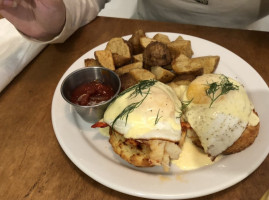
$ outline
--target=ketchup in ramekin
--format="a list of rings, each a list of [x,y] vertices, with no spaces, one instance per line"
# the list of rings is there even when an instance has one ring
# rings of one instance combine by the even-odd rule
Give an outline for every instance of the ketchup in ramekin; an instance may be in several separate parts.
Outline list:
[[[115,92],[111,86],[105,84],[98,81],[90,81],[92,82],[87,82],[80,85],[74,89],[71,93],[71,102],[78,105],[86,106],[90,106],[99,104],[99,103],[107,101],[115,95]]]

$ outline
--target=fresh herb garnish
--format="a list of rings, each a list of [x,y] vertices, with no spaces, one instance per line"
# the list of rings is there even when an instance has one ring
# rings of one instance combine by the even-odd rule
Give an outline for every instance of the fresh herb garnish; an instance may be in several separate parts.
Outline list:
[[[221,82],[219,83],[215,82],[208,84],[209,88],[205,90],[207,95],[211,100],[211,102],[209,108],[210,108],[215,101],[222,95],[227,94],[229,91],[234,90],[238,90],[239,88],[239,86],[238,85],[234,85],[233,83],[229,81],[228,77],[227,77],[223,75],[219,78],[221,78]],[[220,93],[216,96],[215,97],[217,90],[220,90]]]
[[[181,108],[179,113],[179,117],[177,118],[181,118],[181,117],[186,110],[188,106],[192,101],[194,99],[192,99],[188,101],[181,101],[181,105],[182,103]]]
[[[140,101],[136,102],[133,103],[124,108],[122,112],[115,118],[112,124],[112,128],[118,119],[122,119],[125,118],[125,126],[127,123],[129,114],[135,110],[133,109],[135,109],[141,105],[146,98],[150,92],[150,88],[158,81],[154,80],[144,80],[142,81],[141,81],[137,84],[127,89],[120,93],[118,97],[122,96],[127,93],[133,91],[129,96],[128,98],[133,98],[137,96],[137,95],[141,95],[143,97]]]
[[[162,116],[159,116],[160,109],[159,108],[156,119],[155,120],[155,126],[157,124]]]

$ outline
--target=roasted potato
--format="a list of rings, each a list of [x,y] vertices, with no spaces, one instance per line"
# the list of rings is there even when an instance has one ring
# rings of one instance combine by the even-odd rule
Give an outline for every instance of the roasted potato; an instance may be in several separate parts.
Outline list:
[[[162,66],[167,65],[171,63],[171,57],[170,52],[166,45],[160,42],[153,42],[149,44],[144,51],[143,56],[143,61],[146,65],[153,66]]]
[[[141,45],[140,38],[142,37],[146,37],[145,33],[144,31],[140,29],[140,30],[135,31],[132,35],[130,39],[128,41],[130,45],[131,45],[133,50],[133,54],[138,54],[142,53],[144,49]]]
[[[99,62],[95,59],[92,58],[88,58],[84,60],[85,67],[97,66],[101,66]]]
[[[141,69],[137,68],[138,69],[134,69],[130,70],[129,74],[130,73],[132,75],[135,80],[139,81],[143,80],[147,80],[156,79],[156,76],[152,73],[149,71],[145,69]]]
[[[143,62],[143,54],[141,53],[142,54],[133,55],[132,61],[135,62]]]
[[[172,68],[176,74],[182,75],[183,74],[191,74],[196,76],[204,74],[203,73],[203,68],[200,64],[196,62],[192,63],[188,57],[183,54],[181,54],[174,60],[173,60],[172,64]]]
[[[156,34],[153,38],[155,40],[162,43],[167,44],[171,42],[168,36],[160,33]]]
[[[125,73],[119,76],[121,83],[121,91],[122,91],[138,83],[139,81],[134,78],[130,73]]]
[[[151,38],[145,37],[141,37],[140,39],[140,43],[144,50],[150,43],[155,42],[157,41]]]
[[[201,57],[191,58],[191,62],[194,63],[198,63],[202,66],[204,70],[203,69],[204,74],[213,73],[215,70],[219,62],[220,58],[219,56],[205,56]]]
[[[184,40],[182,36],[178,36],[175,41]]]
[[[121,75],[130,71],[130,70],[140,68],[140,69],[143,68],[143,63],[141,62],[137,62],[135,63],[129,64],[119,68],[114,71],[119,75]]]
[[[98,62],[102,66],[112,70],[115,70],[114,60],[113,59],[111,51],[107,50],[97,50],[99,51],[95,51],[94,54],[95,57]]]
[[[112,38],[107,44],[105,50],[110,50],[113,56],[114,64],[117,67],[119,67],[124,65],[131,61],[131,52],[128,44],[121,38],[117,38],[119,37],[115,38]]]
[[[156,76],[156,80],[160,81],[164,83],[170,82],[175,76],[175,74],[170,71],[163,68],[159,66],[153,66],[155,67],[151,67],[151,72]]]
[[[177,40],[167,44],[167,46],[171,54],[172,58],[173,59],[174,59],[181,54],[183,54],[187,56],[189,58],[191,58],[193,54],[193,51],[191,46],[191,42],[188,40]]]

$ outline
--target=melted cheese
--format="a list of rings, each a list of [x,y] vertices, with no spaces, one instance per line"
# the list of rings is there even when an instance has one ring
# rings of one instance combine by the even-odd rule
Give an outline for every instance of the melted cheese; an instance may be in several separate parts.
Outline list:
[[[143,91],[142,95],[139,94],[131,97],[132,90],[117,98],[107,109],[104,115],[104,121],[111,126],[116,118],[123,112],[126,107],[134,103],[143,102],[138,106],[131,112],[128,115],[128,119],[126,116],[117,119],[113,126],[114,129],[125,136],[126,138],[143,139],[152,139],[150,138],[166,139],[172,141],[179,141],[181,134],[181,126],[179,117],[181,110],[181,103],[172,89],[168,86],[160,82],[156,82],[150,89],[150,90],[146,97],[147,90]],[[142,100],[145,96],[145,98],[142,102]]]

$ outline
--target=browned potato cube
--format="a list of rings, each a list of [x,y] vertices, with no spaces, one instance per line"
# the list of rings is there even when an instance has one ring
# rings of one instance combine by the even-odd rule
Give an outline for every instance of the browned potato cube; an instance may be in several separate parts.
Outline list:
[[[121,81],[121,89],[122,91],[138,83],[140,81],[138,81],[129,73],[125,73],[119,76],[119,77]]]
[[[204,57],[200,57],[192,58],[191,61],[193,63],[198,63],[202,66],[204,70],[204,74],[213,73],[217,67],[218,63],[219,63],[220,57],[218,56],[202,56]]]
[[[160,33],[158,33],[152,38],[159,42],[166,44],[170,43],[170,40],[168,36]]]
[[[147,80],[156,79],[156,76],[152,73],[149,71],[145,69],[133,69],[128,72],[132,75],[135,80],[139,81],[143,80]]]
[[[99,62],[95,59],[91,58],[88,58],[84,60],[85,67],[98,66],[100,66]]]
[[[143,68],[143,63],[141,62],[138,62],[130,64],[124,66],[117,69],[116,70],[115,72],[119,75],[121,75],[128,72],[133,69],[142,68]]]
[[[142,53],[140,54],[134,55],[133,58],[133,62],[143,62],[143,54]]]
[[[193,51],[191,46],[191,42],[188,40],[177,40],[167,44],[168,47],[170,51],[172,58],[175,59],[178,55],[183,54],[187,56],[189,58],[191,58],[193,54]]]
[[[113,56],[114,61],[114,65],[117,67],[119,67],[131,61],[131,54],[129,46],[122,38],[115,37],[117,38],[113,38],[107,43],[106,50],[110,50]]]
[[[118,68],[127,64],[131,62],[131,58],[128,58],[124,56],[114,53],[112,53],[113,60],[116,68]]]
[[[113,59],[111,51],[107,50],[99,50],[94,52],[94,55],[96,59],[100,64],[102,66],[112,70],[115,70],[114,60]]]
[[[184,40],[182,36],[178,36],[175,41],[182,40]]]
[[[183,54],[182,54],[176,58],[172,63],[172,68],[176,74],[180,74],[178,75],[185,74],[191,74],[196,76],[204,74],[203,73],[203,68],[200,64],[195,62],[193,64],[188,57]]]
[[[146,37],[144,30],[140,30],[142,29],[135,31],[132,35],[130,39],[128,40],[131,45],[133,49],[133,54],[138,54],[142,53],[144,49],[141,45],[140,40],[141,37]]]
[[[145,37],[141,37],[140,39],[140,43],[144,50],[151,42],[156,42],[156,40],[151,38]]]
[[[170,71],[163,68],[159,66],[153,66],[155,67],[151,67],[151,72],[155,75],[157,80],[162,82],[165,83],[170,82],[175,76],[175,74]]]

